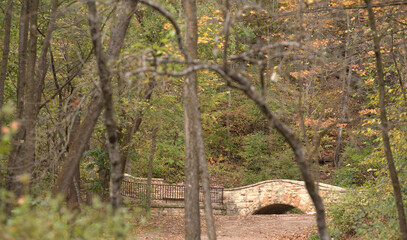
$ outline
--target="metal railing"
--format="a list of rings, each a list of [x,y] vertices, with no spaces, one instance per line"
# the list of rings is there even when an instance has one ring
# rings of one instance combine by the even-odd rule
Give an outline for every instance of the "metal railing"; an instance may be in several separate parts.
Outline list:
[[[161,184],[151,184],[150,194],[152,200],[184,200],[185,192],[185,185]],[[122,181],[121,194],[128,197],[142,199],[147,197],[148,193],[148,187],[146,183]],[[223,203],[223,188],[219,187],[211,187],[210,189],[211,203]],[[199,201],[203,203],[203,190],[200,186]]]

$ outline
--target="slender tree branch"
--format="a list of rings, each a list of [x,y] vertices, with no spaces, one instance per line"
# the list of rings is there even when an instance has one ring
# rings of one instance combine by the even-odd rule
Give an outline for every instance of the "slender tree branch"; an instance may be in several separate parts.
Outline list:
[[[371,0],[365,0],[367,7],[369,19],[369,24],[372,31],[373,37],[373,47],[375,55],[376,61],[376,66],[378,82],[380,115],[382,137],[384,150],[386,157],[388,167],[390,176],[392,183],[394,196],[397,208],[398,214],[399,225],[402,239],[407,240],[407,225],[403,201],[403,198],[395,164],[390,142],[390,138],[388,132],[389,123],[388,122],[386,108],[386,102],[384,72],[384,68],[382,60],[382,56],[380,48],[380,37],[376,27],[376,21]]]

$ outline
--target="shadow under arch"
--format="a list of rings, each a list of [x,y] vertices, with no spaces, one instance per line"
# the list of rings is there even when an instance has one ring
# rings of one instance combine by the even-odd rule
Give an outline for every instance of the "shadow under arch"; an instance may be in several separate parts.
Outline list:
[[[268,214],[284,214],[290,211],[295,209],[295,212],[304,214],[304,212],[297,208],[296,208],[293,206],[285,204],[272,204],[261,208],[253,212],[253,215]]]

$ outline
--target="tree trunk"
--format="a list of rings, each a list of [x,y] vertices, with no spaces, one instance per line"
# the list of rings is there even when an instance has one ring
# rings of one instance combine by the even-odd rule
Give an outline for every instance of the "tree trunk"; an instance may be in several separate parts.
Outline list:
[[[80,206],[80,192],[78,192],[80,188],[80,169],[79,165],[75,166],[74,181],[70,184],[68,196],[67,194],[67,206],[71,209],[78,209]],[[73,121],[72,127],[68,137],[69,140],[68,145],[68,152],[70,151],[72,143],[73,143],[73,137],[76,135],[80,125],[80,116],[76,114],[75,115]]]
[[[123,137],[122,145],[121,160],[122,172],[124,175],[125,171],[125,167],[129,157],[131,142],[134,135],[139,129],[142,122],[143,116],[143,111],[141,107],[139,107],[141,108],[137,111],[135,120],[126,125],[127,134]],[[155,83],[154,79],[150,79],[149,84],[148,82],[148,87],[145,92],[144,95],[143,99],[148,102],[151,98],[153,91],[155,87]]]
[[[197,141],[199,129],[201,126],[196,123],[200,123],[199,109],[199,105],[197,97],[197,76],[196,72],[192,72],[185,77],[184,88],[184,110],[185,132],[185,240],[195,240],[200,239],[201,232],[200,227],[199,191],[199,161]],[[187,61],[191,62],[197,58],[197,29],[196,8],[196,4],[195,0],[183,0],[186,30],[185,31],[185,49],[188,55],[186,57]]]
[[[13,0],[8,0],[7,4],[7,8],[5,13],[4,22],[4,31],[3,48],[3,52],[0,73],[0,111],[2,111],[4,103],[4,88],[7,75],[8,62],[8,58],[10,49],[10,35],[11,23],[13,7]],[[0,187],[3,187],[3,175],[0,170]],[[1,116],[0,118],[0,130],[2,126],[2,124],[3,119]],[[0,169],[2,169],[1,163],[0,165]],[[2,135],[2,133],[0,133],[0,138]]]
[[[94,93],[85,115],[82,120],[76,134],[73,139],[72,144],[70,147],[67,158],[64,163],[53,190],[53,194],[55,195],[58,193],[66,194],[69,187],[72,183],[77,167],[79,167],[80,161],[82,158],[83,154],[87,147],[88,143],[103,107],[103,100],[100,93],[97,91]]]
[[[18,65],[17,88],[17,114],[16,118],[21,120],[22,115],[25,84],[27,59],[27,52],[29,21],[28,8],[28,4],[29,0],[23,0],[22,3],[20,19],[19,34],[19,48],[18,52],[19,54]]]
[[[158,128],[154,128],[152,131],[152,137],[151,135],[152,140],[151,149],[149,160],[148,170],[147,183],[147,209],[150,213],[151,205],[151,193],[152,189],[151,186],[153,167],[153,162],[156,149],[156,140]]]
[[[88,105],[88,109],[80,125],[67,158],[63,166],[61,173],[58,178],[55,186],[53,192],[54,195],[58,193],[66,194],[67,190],[73,179],[76,166],[79,166],[82,157],[90,138],[91,137],[99,116],[103,108],[103,99],[100,93],[98,91]],[[136,1],[129,0],[124,2],[120,9],[122,9],[119,13],[118,19],[113,27],[116,31],[112,31],[111,39],[115,39],[115,41],[110,40],[107,51],[109,59],[116,60],[119,56],[120,50],[123,44],[126,32],[132,16],[138,2]],[[123,11],[123,9],[127,9],[127,11]]]
[[[4,99],[4,90],[5,82],[7,75],[8,59],[10,48],[10,35],[11,23],[13,7],[13,0],[8,0],[7,4],[7,8],[5,13],[4,22],[4,33],[3,48],[3,52],[1,65],[0,74],[0,111],[3,107]],[[0,130],[2,126],[2,118],[0,118]],[[1,137],[1,132],[0,135]]]
[[[231,144],[231,140],[230,123],[231,122],[230,119],[231,101],[232,100],[231,91],[230,87],[228,87],[228,102],[227,106],[226,121],[227,138],[228,144],[230,146]],[[227,152],[228,161],[229,160],[231,160],[231,150],[229,146]]]
[[[35,71],[37,55],[37,29],[38,7],[38,0],[31,0],[28,4],[28,11],[27,15],[29,19],[29,31],[30,38],[28,44],[27,71],[28,73],[25,80],[26,84],[26,92],[23,101],[26,106],[23,110],[21,115],[19,132],[17,133],[15,141],[16,145],[13,145],[9,158],[10,174],[10,184],[8,184],[9,189],[18,197],[23,194],[23,186],[30,181],[22,181],[22,178],[26,179],[30,179],[34,163],[35,139],[35,119],[31,110],[35,107],[31,105],[29,107],[28,104],[35,104]]]
[[[37,21],[38,17],[38,10],[39,0],[31,0],[30,11],[34,11],[30,16],[30,23],[28,49],[28,57],[26,81],[24,100],[24,106],[22,114],[21,125],[20,127],[25,130],[24,144],[21,149],[22,151],[18,152],[16,162],[24,162],[24,170],[23,168],[24,173],[32,175],[35,164],[35,131],[36,117],[35,113],[36,97],[36,72],[37,50],[38,30],[37,32],[38,25]]]
[[[403,71],[400,71],[398,64],[397,58],[396,58],[394,50],[395,46],[394,45],[394,34],[393,29],[391,33],[392,40],[391,49],[391,53],[394,65],[395,68],[398,75],[399,84],[402,92],[404,103],[405,108],[407,109],[407,95],[406,90],[404,84],[404,76]]]
[[[121,196],[120,189],[123,176],[121,163],[120,159],[119,144],[117,133],[117,126],[115,118],[113,98],[111,83],[111,78],[112,74],[108,65],[109,60],[104,53],[101,39],[98,16],[95,1],[91,0],[87,2],[89,13],[89,20],[92,42],[94,47],[100,82],[104,101],[105,115],[105,123],[108,139],[108,147],[111,166],[110,171],[110,187],[109,185],[111,203],[114,210],[121,206]],[[126,31],[121,31],[121,29],[127,29],[131,16],[134,12],[130,8],[131,15],[127,15],[128,9],[121,6],[118,18],[115,24],[115,28],[111,33],[116,37],[111,38],[111,43],[114,45],[121,45],[125,36]],[[124,1],[122,5],[127,6],[126,2],[135,6],[133,2]],[[115,52],[111,50],[110,54],[119,54],[119,52]]]
[[[20,17],[19,38],[18,61],[17,88],[17,112],[16,116],[17,120],[21,120],[22,115],[25,80],[27,60],[28,29],[29,20],[28,9],[28,4],[29,0],[23,0],[21,10]],[[15,182],[16,176],[20,175],[21,167],[15,160],[17,154],[20,150],[22,144],[21,140],[24,136],[24,132],[23,129],[19,129],[19,130],[12,140],[12,144],[13,148],[10,152],[9,157],[7,169],[8,169],[6,179],[6,189],[10,190],[15,188],[17,186]]]
[[[344,81],[343,91],[342,106],[340,117],[340,125],[338,128],[338,132],[336,142],[336,146],[334,154],[334,164],[336,168],[339,168],[342,162],[342,159],[340,155],[341,153],[342,144],[343,138],[343,125],[346,121],[346,115],[348,110],[347,109],[349,93],[350,83],[352,75],[352,69],[350,68],[347,76],[344,76],[343,82]],[[352,66],[352,64],[349,65]]]
[[[350,23],[350,17],[347,12],[347,19],[348,31],[347,35],[345,52],[344,69],[343,77],[342,98],[342,103],[340,117],[340,121],[341,125],[338,128],[338,132],[336,142],[336,146],[334,156],[334,164],[336,168],[340,167],[342,161],[340,156],[341,152],[343,137],[343,128],[342,124],[346,122],[346,115],[348,111],[348,102],[350,86],[352,75],[353,58],[352,56],[353,50],[349,47],[351,39],[350,34],[351,34]],[[348,74],[346,72],[348,68]]]
[[[199,168],[200,166],[201,179],[204,197],[204,206],[206,223],[207,227],[208,239],[212,240],[216,240],[216,232],[212,206],[211,199],[210,186],[210,182],[208,169],[204,145],[202,129],[201,124],[199,129],[197,127],[197,134],[198,138],[196,142],[198,148]],[[201,123],[199,120],[199,124]],[[200,116],[199,119],[200,121]]]
[[[41,97],[42,88],[47,70],[47,55],[56,19],[56,13],[58,6],[58,0],[53,0],[52,6],[51,16],[43,43],[42,49],[38,63],[36,67],[37,53],[37,25],[39,0],[31,0],[28,5],[28,9],[30,37],[28,44],[28,59],[26,80],[25,93],[23,98],[25,107],[21,110],[21,124],[19,132],[13,142],[16,143],[11,150],[9,160],[10,165],[15,168],[10,171],[17,171],[17,173],[10,172],[14,179],[11,179],[10,189],[14,192],[17,197],[22,194],[22,182],[18,178],[24,175],[26,179],[32,173],[35,165],[35,127],[38,116]]]
[[[373,11],[372,6],[371,0],[365,0],[367,7],[369,18],[369,24],[372,31],[373,37],[374,49],[376,60],[376,68],[378,77],[379,89],[379,99],[380,115],[381,125],[383,144],[389,170],[390,176],[392,182],[394,193],[395,200],[397,207],[399,220],[399,224],[401,235],[403,240],[407,240],[407,227],[402,195],[399,181],[397,173],[395,166],[388,133],[388,122],[386,110],[385,97],[385,87],[383,67],[382,58],[380,50],[380,40],[379,33],[377,32],[375,16]]]
[[[33,88],[34,88],[33,94],[30,98],[32,97],[34,104],[32,108],[27,108],[22,111],[26,113],[27,119],[32,119],[32,121],[29,121],[29,128],[26,129],[26,138],[27,150],[25,156],[26,160],[31,156],[34,169],[31,171],[36,180],[36,173],[37,169],[35,169],[35,152],[36,140],[35,127],[37,122],[40,109],[43,88],[46,75],[48,71],[48,52],[50,48],[51,44],[51,40],[54,30],[55,23],[57,18],[58,0],[53,0],[52,3],[51,15],[50,19],[45,36],[43,40],[42,49],[38,61],[38,65],[35,69],[35,80]],[[28,93],[29,86],[27,85],[26,94],[28,100]],[[29,101],[24,104],[30,103]],[[36,28],[35,31],[39,31]]]
[[[76,166],[74,177],[74,178],[71,184],[70,184],[66,202],[67,202],[67,206],[68,208],[73,210],[81,208],[80,207],[80,192],[78,192],[80,188],[80,171],[79,166]]]

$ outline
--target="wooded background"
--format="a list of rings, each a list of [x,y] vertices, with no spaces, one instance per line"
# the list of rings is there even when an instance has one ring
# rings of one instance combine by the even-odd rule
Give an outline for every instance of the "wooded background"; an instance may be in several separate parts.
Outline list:
[[[368,231],[382,239],[407,239],[404,203],[406,197],[407,131],[407,99],[405,86],[407,70],[406,1],[346,0],[210,0],[204,1],[136,0],[103,1],[47,0],[0,1],[1,43],[0,89],[1,127],[0,187],[14,194],[14,199],[3,208],[10,210],[24,196],[40,197],[52,192],[53,196],[62,194],[70,209],[77,209],[96,194],[104,201],[110,200],[113,210],[121,207],[120,186],[124,173],[139,177],[159,177],[170,183],[186,182],[186,239],[200,238],[198,192],[200,183],[208,194],[209,185],[235,187],[270,179],[287,179],[304,180],[317,210],[318,229],[321,239],[330,239],[325,222],[325,209],[313,181],[318,181],[348,188],[351,193],[328,210],[333,225],[331,235],[342,237],[353,235],[364,239]],[[209,194],[206,195],[205,213],[210,239],[216,239]],[[362,189],[365,194],[354,194]]]

